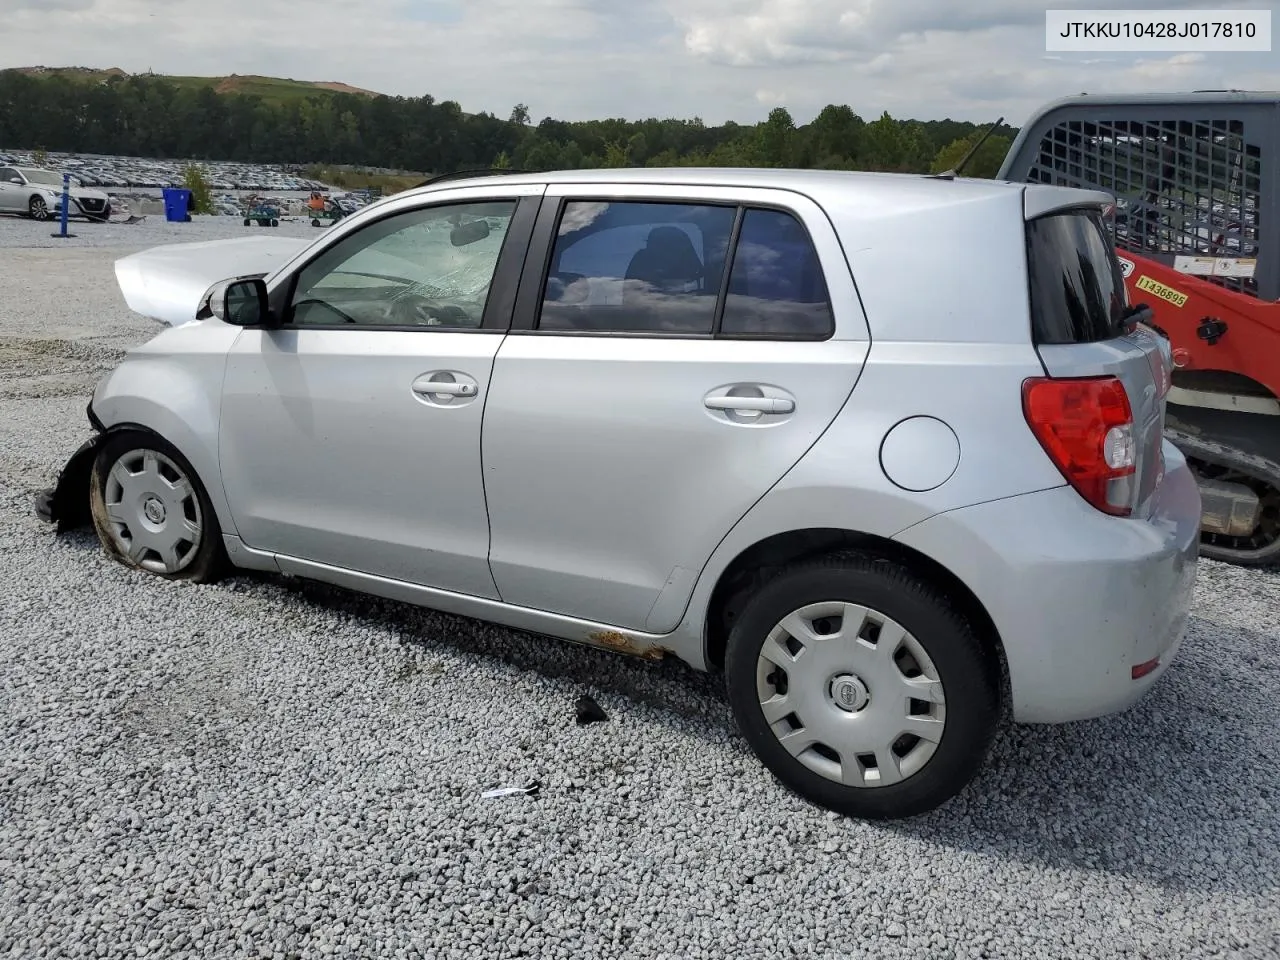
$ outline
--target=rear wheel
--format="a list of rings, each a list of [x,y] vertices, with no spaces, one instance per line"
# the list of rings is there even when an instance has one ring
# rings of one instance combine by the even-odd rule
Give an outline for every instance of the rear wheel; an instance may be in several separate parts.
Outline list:
[[[47,221],[50,217],[50,213],[48,205],[44,198],[39,196],[33,196],[29,203],[29,214],[32,219],[39,221]]]
[[[993,661],[967,622],[938,590],[903,567],[866,556],[844,555],[798,565],[773,578],[748,602],[730,636],[726,657],[726,683],[737,723],[756,754],[781,782],[808,800],[839,813],[871,819],[907,817],[933,810],[957,794],[975,775],[986,756],[999,719],[998,681]]]
[[[219,525],[208,496],[190,464],[172,445],[155,435],[128,430],[106,440],[94,461],[90,484],[91,510],[95,528],[106,551],[124,564],[167,578],[207,582],[221,576],[226,562]]]

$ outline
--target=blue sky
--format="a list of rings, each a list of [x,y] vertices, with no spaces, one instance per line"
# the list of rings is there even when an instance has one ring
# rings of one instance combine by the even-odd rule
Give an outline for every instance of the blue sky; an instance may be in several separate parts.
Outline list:
[[[1047,54],[1044,48],[1044,4],[1007,0],[592,0],[24,0],[0,0],[0,66],[77,65],[208,75],[251,73],[347,83],[387,93],[457,100],[465,110],[507,115],[515,103],[527,103],[534,118],[701,117],[708,123],[758,121],[776,104],[788,107],[798,122],[805,122],[827,103],[847,103],[868,119],[887,109],[896,116],[1021,122],[1040,103],[1068,94],[1221,88],[1280,89],[1280,54]],[[1126,8],[1242,9],[1268,7],[1253,0],[1226,3],[1128,0]],[[1093,8],[1104,4],[1058,1],[1054,8]]]

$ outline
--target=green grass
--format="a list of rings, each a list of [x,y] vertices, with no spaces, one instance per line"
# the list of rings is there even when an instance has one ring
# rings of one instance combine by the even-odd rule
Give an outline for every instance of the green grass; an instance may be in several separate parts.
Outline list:
[[[393,175],[364,172],[354,168],[327,166],[311,166],[306,169],[305,176],[344,190],[357,190],[380,186],[384,195],[394,194],[413,187],[428,178],[428,174],[404,174]]]
[[[266,101],[281,103],[344,92],[377,95],[371,91],[362,91],[354,88],[344,91],[336,91],[319,84],[331,81],[308,81],[251,75],[210,77],[162,75],[156,77],[181,88],[191,89],[210,88],[220,93],[238,93],[262,97]],[[123,71],[74,68],[50,68],[41,72],[46,75],[57,74],[67,79],[87,82],[102,82],[112,75],[121,75]],[[27,73],[35,73],[35,68],[14,68]]]

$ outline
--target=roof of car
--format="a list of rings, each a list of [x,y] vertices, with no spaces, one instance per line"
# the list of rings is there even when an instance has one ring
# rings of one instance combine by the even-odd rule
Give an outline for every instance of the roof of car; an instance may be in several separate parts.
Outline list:
[[[820,203],[838,197],[842,204],[856,206],[864,198],[869,207],[897,206],[915,208],[1006,197],[1013,193],[1024,193],[1027,217],[1070,204],[1106,202],[1112,198],[1102,193],[1063,187],[988,179],[919,174],[772,168],[675,167],[671,168],[601,168],[453,177],[407,192],[411,194],[501,182],[515,184],[612,184],[766,188],[794,191]]]
[[[898,190],[910,191],[930,189],[954,193],[958,190],[986,192],[1002,192],[1022,185],[984,179],[950,178],[917,174],[769,168],[690,167],[646,168],[596,168],[451,178],[421,189],[454,187],[499,181],[514,183],[603,183],[756,187],[794,190],[805,193],[825,191],[829,189]]]

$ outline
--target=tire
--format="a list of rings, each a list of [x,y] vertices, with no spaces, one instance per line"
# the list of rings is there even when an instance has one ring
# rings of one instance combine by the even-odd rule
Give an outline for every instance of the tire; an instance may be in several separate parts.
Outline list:
[[[769,580],[745,606],[728,639],[725,669],[729,699],[739,728],[762,763],[787,787],[815,804],[844,815],[873,820],[905,818],[931,811],[953,798],[974,778],[988,754],[1000,718],[998,663],[943,593],[904,567],[869,556],[845,554],[797,564]],[[786,632],[784,619],[804,638],[803,644]],[[892,658],[886,639],[892,640],[900,660]],[[859,617],[855,634],[844,621]]]
[[[250,226],[251,222],[250,218],[245,218],[243,222],[244,227],[245,226]]]
[[[279,227],[279,220],[273,218],[270,222],[270,226],[273,228]]]
[[[228,564],[217,519],[207,493],[191,465],[170,443],[155,435],[139,431],[123,431],[109,437],[94,460],[90,484],[90,505],[94,526],[105,551],[123,564],[168,579],[211,583],[224,573]],[[175,476],[187,480],[189,495],[173,490]],[[116,466],[120,466],[136,486],[125,487]],[[156,548],[172,543],[167,561]],[[139,537],[139,528],[148,531]]]
[[[311,225],[316,228],[321,226],[320,220],[317,218],[313,218],[311,221]]]
[[[30,199],[28,212],[30,217],[35,220],[43,222],[49,220],[51,216],[48,205],[44,198],[39,196],[34,196]]]

